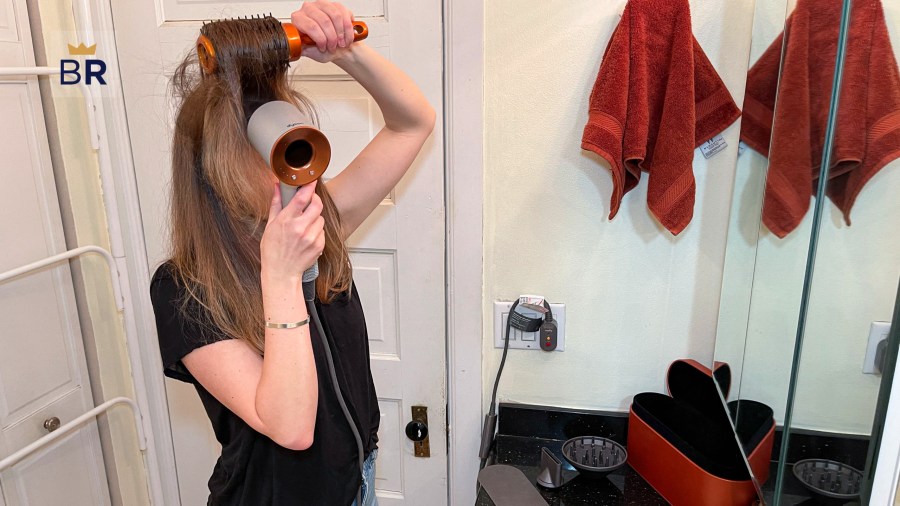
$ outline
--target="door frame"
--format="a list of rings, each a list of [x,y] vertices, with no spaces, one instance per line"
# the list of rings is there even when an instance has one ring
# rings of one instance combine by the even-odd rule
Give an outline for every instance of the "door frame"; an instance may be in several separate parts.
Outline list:
[[[475,504],[483,405],[483,221],[483,91],[484,5],[482,0],[444,0],[444,82],[445,180],[447,340],[448,485],[449,505]]]
[[[111,0],[71,0],[79,32],[89,32],[109,70],[107,74],[109,92],[94,99],[95,111],[87,111],[98,116],[97,126],[105,143],[98,154],[108,159],[112,174],[112,188],[102,188],[107,192],[113,192],[111,209],[107,209],[109,227],[110,241],[121,241],[124,258],[117,258],[125,307],[123,320],[135,397],[141,411],[141,422],[145,428],[148,448],[145,459],[147,485],[152,505],[175,505],[180,503],[174,451],[164,379],[160,373],[162,365],[156,340],[155,322],[150,297],[150,267],[148,263],[124,98],[117,54]],[[83,40],[86,34],[78,33]]]

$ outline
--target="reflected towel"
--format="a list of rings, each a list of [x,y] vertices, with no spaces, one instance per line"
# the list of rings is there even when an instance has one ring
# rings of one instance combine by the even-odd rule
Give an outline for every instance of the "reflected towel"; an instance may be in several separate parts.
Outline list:
[[[596,153],[608,161],[612,170],[613,186],[609,219],[617,215],[623,196],[638,184],[642,170],[648,172],[648,205],[653,214],[670,232],[677,235],[689,224],[693,214],[695,183],[692,168],[694,149],[723,130],[740,116],[740,112],[722,81],[694,38],[691,29],[688,0],[630,0],[608,45],[590,98],[589,117],[583,133],[582,148]]]
[[[819,176],[834,71],[842,0],[799,0],[786,25],[787,43],[784,47],[784,60],[780,83],[779,79],[784,33],[771,45],[749,72],[741,134],[741,138],[747,145],[769,158],[762,222],[778,237],[784,237],[799,225],[807,211]],[[843,213],[846,223],[850,225],[850,211],[863,186],[886,164],[900,155],[900,76],[891,47],[881,2],[877,0],[854,0],[853,4],[827,195]]]

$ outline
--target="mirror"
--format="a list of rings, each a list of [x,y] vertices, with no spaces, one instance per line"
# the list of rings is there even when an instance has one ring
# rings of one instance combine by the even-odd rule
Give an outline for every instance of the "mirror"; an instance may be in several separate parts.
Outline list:
[[[732,376],[731,414],[747,458],[752,461],[759,434],[740,430],[758,414],[756,402],[772,408],[776,424],[772,460],[780,463],[763,472],[753,468],[767,504],[813,504],[827,496],[841,504],[858,502],[881,379],[876,361],[893,312],[900,273],[900,163],[896,159],[900,153],[900,86],[894,48],[900,47],[900,1],[856,0],[843,6],[842,0],[757,0],[752,45],[741,137],[746,145],[739,156],[728,238],[714,360],[730,364]],[[836,109],[831,109],[836,62],[844,66]],[[841,51],[841,33],[847,36],[846,54]],[[832,461],[828,465],[808,459]]]

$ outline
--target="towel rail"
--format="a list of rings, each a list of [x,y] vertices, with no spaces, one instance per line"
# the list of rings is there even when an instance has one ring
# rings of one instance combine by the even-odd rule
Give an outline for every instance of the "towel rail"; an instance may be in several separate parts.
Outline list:
[[[89,89],[83,80],[79,80],[78,85],[87,109],[87,116],[92,150],[99,150],[99,136],[94,113],[95,109],[93,98]],[[38,67],[0,67],[0,76],[43,76],[56,75],[61,73],[61,68],[43,66],[45,67],[36,66]]]
[[[83,246],[10,270],[0,274],[0,284],[11,279],[48,266],[57,263],[88,253],[97,253],[104,257],[110,271],[116,306],[119,312],[124,311],[124,302],[117,265],[111,254],[106,250],[97,246]]]
[[[147,442],[141,418],[141,413],[136,403],[132,399],[124,397],[116,397],[98,406],[63,425],[49,434],[44,436],[0,461],[0,472],[16,464],[20,461],[39,450],[44,448],[72,432],[87,422],[106,412],[111,408],[120,404],[128,405],[131,409],[138,436],[138,447],[143,453],[147,448]]]

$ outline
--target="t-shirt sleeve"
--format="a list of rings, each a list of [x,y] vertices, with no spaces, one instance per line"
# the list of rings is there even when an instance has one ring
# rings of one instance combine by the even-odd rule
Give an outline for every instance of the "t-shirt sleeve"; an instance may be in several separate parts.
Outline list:
[[[151,281],[150,293],[155,316],[160,352],[165,375],[171,378],[194,384],[198,383],[182,362],[182,358],[194,350],[208,344],[226,339],[227,335],[208,329],[201,328],[197,318],[186,317],[182,311],[184,292],[176,282],[168,264],[164,264],[158,268]],[[195,310],[197,304],[188,304],[187,311]]]

